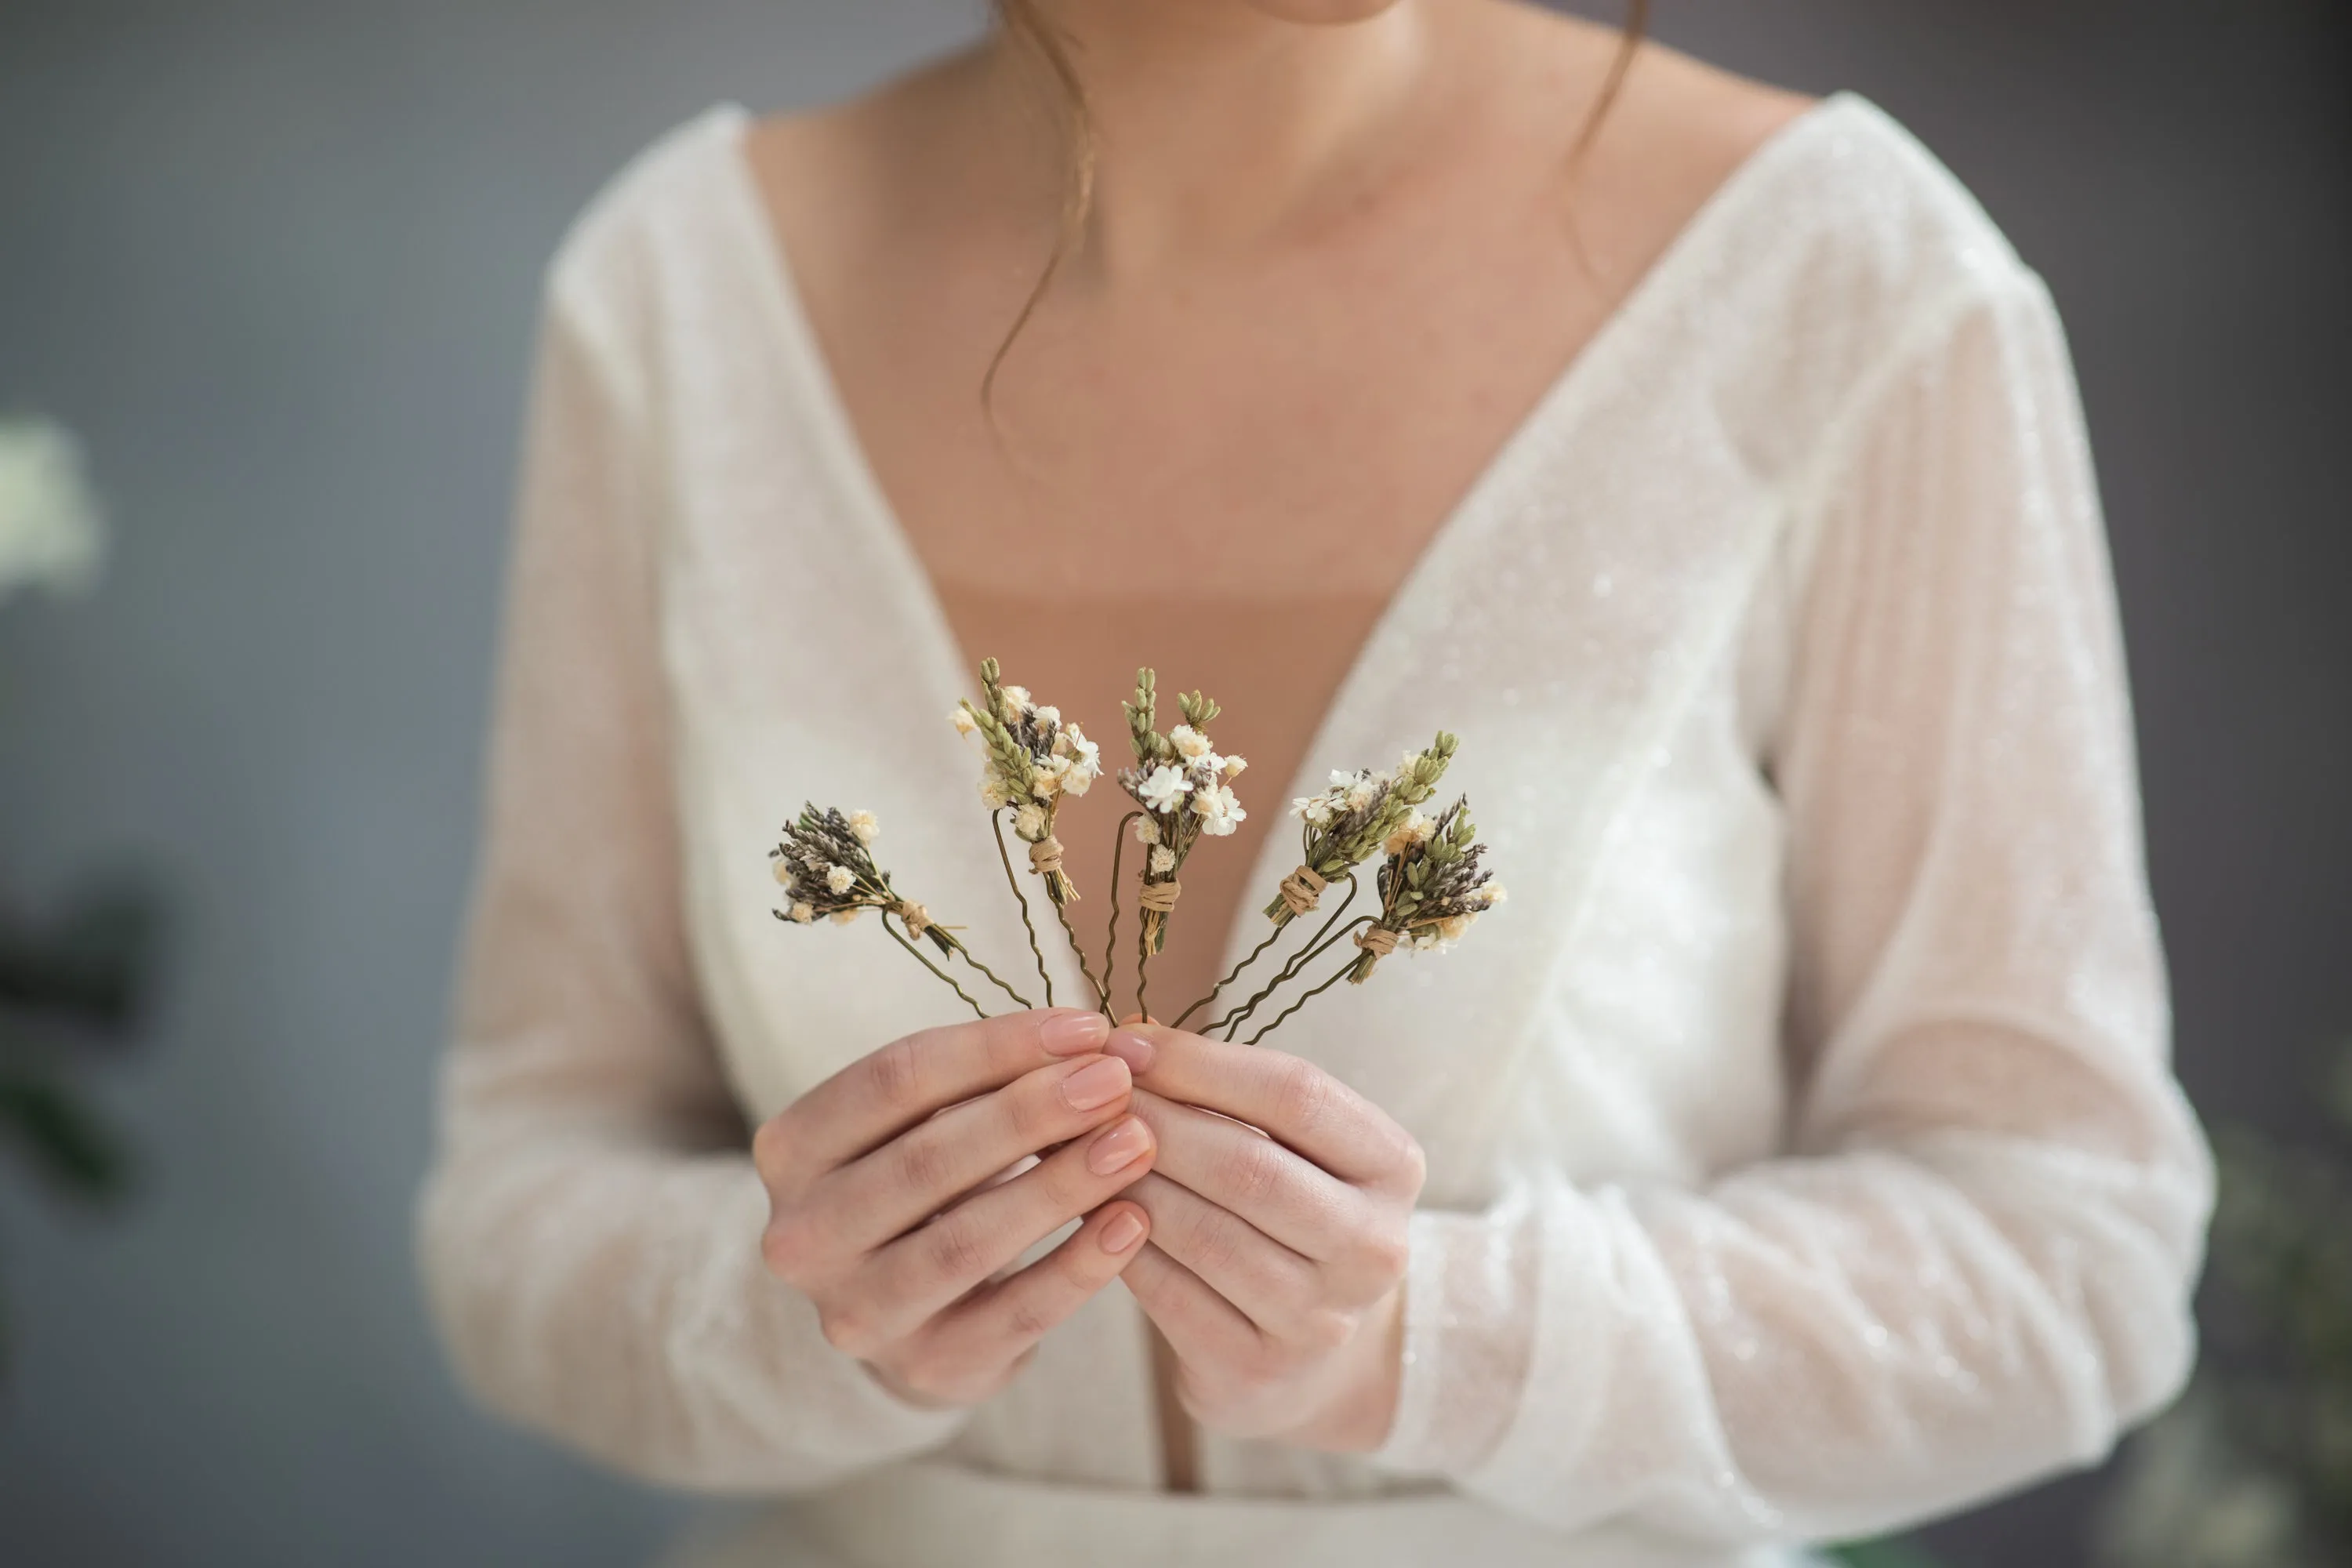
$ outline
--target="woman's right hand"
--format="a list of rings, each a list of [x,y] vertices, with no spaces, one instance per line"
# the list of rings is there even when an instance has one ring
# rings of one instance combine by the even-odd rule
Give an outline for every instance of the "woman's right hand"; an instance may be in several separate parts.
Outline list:
[[[1151,1168],[1154,1135],[1130,1110],[1129,1065],[1101,1052],[1110,1027],[1101,1014],[1059,1009],[1010,1015],[924,1031],[881,1047],[814,1088],[758,1130],[752,1153],[772,1205],[761,1247],[769,1270],[814,1301],[828,1342],[865,1363],[894,1393],[919,1405],[963,1405],[985,1399],[1008,1384],[1045,1333],[1113,1280],[1139,1252],[1150,1220],[1138,1204],[1108,1202]],[[1087,1223],[1045,1258],[1001,1279],[997,1276],[1034,1243],[1083,1214]],[[1006,1178],[1004,1173],[1034,1155],[1038,1163]]]

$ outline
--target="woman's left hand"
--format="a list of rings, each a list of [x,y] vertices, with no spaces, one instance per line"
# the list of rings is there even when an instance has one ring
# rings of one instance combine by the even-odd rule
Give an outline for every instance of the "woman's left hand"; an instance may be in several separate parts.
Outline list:
[[[1128,1060],[1137,1084],[1131,1110],[1153,1129],[1160,1148],[1155,1169],[1124,1193],[1151,1215],[1151,1240],[1122,1279],[1177,1354],[1184,1408],[1205,1426],[1232,1436],[1277,1438],[1331,1451],[1370,1451],[1384,1439],[1393,1417],[1400,1383],[1408,1223],[1426,1172],[1421,1148],[1392,1119],[1317,1066],[1276,1050],[1219,1042],[1155,1025],[1125,1025],[1104,1049]]]

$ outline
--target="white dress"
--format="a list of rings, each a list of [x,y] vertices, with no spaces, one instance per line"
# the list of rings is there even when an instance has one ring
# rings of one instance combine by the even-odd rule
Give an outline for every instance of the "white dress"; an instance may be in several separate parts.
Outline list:
[[[599,198],[552,264],[509,600],[482,850],[420,1245],[436,1309],[463,1377],[495,1409],[625,1470],[677,1486],[781,1500],[727,1562],[859,1565],[1457,1563],[1667,1568],[1780,1562],[1791,1544],[1883,1531],[2096,1458],[2182,1384],[2210,1183],[2207,1149],[2169,1072],[2166,974],[2144,865],[2127,693],[2101,515],[2069,362],[2049,294],[1951,175],[1877,108],[1844,93],[1804,112],[1750,156],[1535,408],[1438,531],[1367,642],[1289,788],[1244,793],[1271,811],[1331,768],[1384,764],[1442,725],[1512,899],[1454,953],[1398,956],[1286,1026],[1281,1044],[1343,1077],[1412,1130],[1432,1173],[1412,1231],[1402,1405],[1384,1447],[1363,1458],[1206,1437],[1200,1499],[1160,1496],[1143,1321],[1116,1287],[1053,1334],[1013,1387],[966,1414],[908,1408],[823,1341],[811,1306],[761,1270],[764,1200],[740,1131],[872,1047],[956,1011],[876,928],[780,927],[765,853],[804,799],[877,810],[899,884],[1012,957],[1020,942],[975,795],[976,754],[944,721],[971,676],[849,428],[741,159],[747,116],[726,105],[664,139]],[[1251,883],[1271,889],[1294,847],[1274,833]]]

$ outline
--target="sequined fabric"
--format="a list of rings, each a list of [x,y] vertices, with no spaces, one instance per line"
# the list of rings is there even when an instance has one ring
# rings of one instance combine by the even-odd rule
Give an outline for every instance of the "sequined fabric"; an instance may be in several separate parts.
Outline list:
[[[1403,584],[1308,751],[1309,770],[1385,761],[1442,723],[1466,737],[1458,766],[1512,896],[1456,953],[1401,959],[1286,1027],[1283,1044],[1349,1079],[1416,1133],[1432,1165],[1412,1256],[1404,1397],[1388,1444],[1362,1459],[1210,1439],[1202,1458],[1210,1491],[1318,1505],[1443,1488],[1557,1534],[1556,1563],[1728,1562],[1749,1548],[1893,1528],[2097,1457],[2184,1378],[2210,1170],[2169,1069],[2166,974],[2143,865],[2127,692],[2098,501],[2060,325],[2045,289],[1943,168],[1866,100],[1840,94],[1781,131],[1736,174],[1511,439]],[[971,805],[971,762],[940,718],[965,687],[934,598],[877,498],[791,294],[772,270],[729,107],[677,132],[625,174],[578,227],[552,269],[509,606],[482,853],[421,1245],[437,1317],[470,1386],[509,1415],[635,1473],[705,1489],[801,1493],[914,1456],[993,1475],[1144,1492],[1156,1479],[1149,1368],[1133,1305],[1113,1289],[1057,1331],[1011,1390],[967,1415],[908,1409],[823,1342],[809,1306],[763,1275],[755,1246],[764,1209],[740,1131],[873,1046],[946,1016],[874,931],[778,931],[762,850],[804,796],[872,808],[940,919],[997,916],[999,868]],[[1272,842],[1251,881],[1270,889],[1290,868]]]

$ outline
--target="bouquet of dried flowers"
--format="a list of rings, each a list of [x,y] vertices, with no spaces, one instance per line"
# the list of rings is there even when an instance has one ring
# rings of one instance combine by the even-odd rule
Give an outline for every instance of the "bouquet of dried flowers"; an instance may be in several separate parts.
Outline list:
[[[1231,836],[1247,816],[1234,789],[1246,761],[1217,753],[1208,732],[1221,708],[1198,690],[1177,698],[1182,722],[1159,731],[1155,671],[1139,669],[1134,700],[1123,705],[1135,761],[1117,777],[1135,807],[1119,821],[1113,856],[1111,917],[1099,980],[1066,910],[1080,895],[1063,867],[1057,819],[1064,802],[1085,794],[1102,771],[1098,750],[1078,726],[1019,686],[1004,683],[996,659],[981,664],[982,700],[963,700],[951,716],[961,732],[981,736],[984,752],[980,789],[1050,1006],[1054,986],[1003,831],[1008,815],[1104,1013],[1110,1015],[1118,917],[1118,889],[1129,827],[1143,852],[1138,877],[1137,1007],[1147,1015],[1150,960],[1162,950],[1181,889],[1181,871],[1201,838]],[[1249,1037],[1254,1044],[1341,978],[1360,984],[1389,951],[1448,947],[1500,899],[1462,801],[1433,820],[1421,814],[1456,751],[1456,737],[1441,731],[1428,750],[1406,753],[1395,772],[1333,773],[1330,789],[1293,805],[1302,824],[1301,861],[1264,911],[1275,929],[1233,971],[1173,1021],[1181,1026],[1272,947],[1297,916],[1313,911],[1332,879],[1348,881],[1348,898],[1247,1002],[1202,1027],[1234,1037],[1242,1023],[1318,958],[1352,934],[1359,951]],[[929,941],[942,960],[963,962],[1024,1009],[1032,1004],[976,958],[950,929],[898,893],[869,851],[877,830],[871,814],[806,807],[772,856],[792,901],[777,917],[802,925],[824,917],[845,924],[871,907],[886,931],[983,1017],[986,1010],[917,944]],[[1357,890],[1356,868],[1379,854],[1386,858],[1377,877],[1381,910],[1340,925]]]

